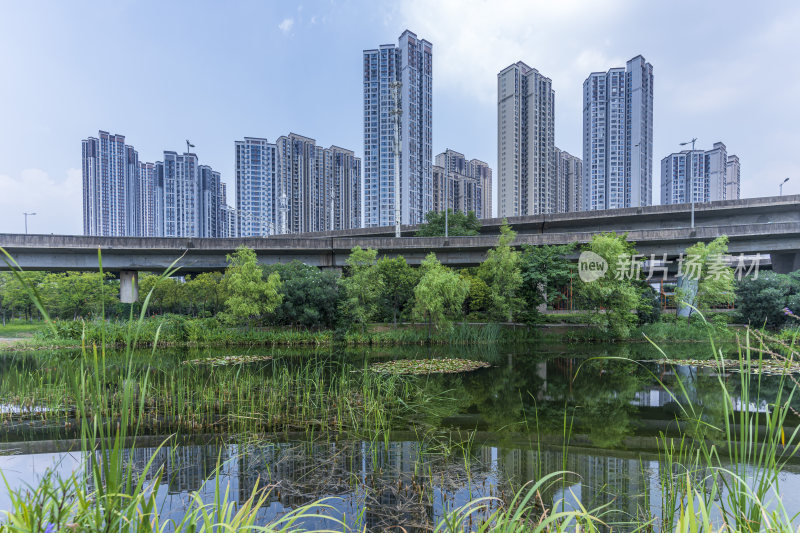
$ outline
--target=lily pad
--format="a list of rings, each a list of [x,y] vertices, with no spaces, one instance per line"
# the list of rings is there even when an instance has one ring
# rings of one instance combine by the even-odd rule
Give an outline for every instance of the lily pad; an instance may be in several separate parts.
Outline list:
[[[777,360],[773,359],[751,360],[749,367],[745,362],[740,366],[739,360],[725,359],[720,361],[716,360],[709,360],[683,359],[679,360],[668,359],[650,361],[673,365],[682,365],[716,369],[721,367],[728,371],[734,372],[738,372],[743,369],[753,374],[766,374],[770,375],[793,374],[800,373],[800,362],[789,360]]]
[[[273,356],[243,355],[231,355],[233,356],[216,357],[183,361],[181,365],[204,365],[219,366],[245,364],[272,360]]]
[[[441,374],[468,372],[490,367],[490,364],[482,361],[477,361],[464,359],[448,358],[442,359],[405,359],[373,364],[370,368],[376,372],[403,375],[409,375],[430,374],[434,373]]]

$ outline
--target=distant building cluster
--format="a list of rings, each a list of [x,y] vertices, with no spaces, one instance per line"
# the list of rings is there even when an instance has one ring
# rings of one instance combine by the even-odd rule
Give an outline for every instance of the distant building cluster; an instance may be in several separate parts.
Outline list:
[[[257,136],[235,141],[233,207],[228,205],[227,190],[219,172],[199,162],[187,140],[187,153],[165,151],[161,162],[143,162],[124,136],[103,132],[82,142],[85,235],[191,237],[247,237],[421,223],[429,211],[474,211],[479,218],[494,217],[492,171],[488,164],[449,149],[433,158],[432,44],[406,29],[396,43],[363,50],[363,160],[348,148],[317,146],[315,139],[292,133],[271,141]],[[645,206],[653,204],[653,66],[638,54],[623,66],[589,74],[583,84],[582,158],[560,149],[555,145],[555,95],[552,80],[520,60],[497,73],[497,216],[506,217]],[[661,202],[667,204],[735,199],[740,197],[740,163],[737,155],[728,155],[724,143],[716,142],[710,150],[686,150],[668,155],[661,161]]]
[[[477,159],[467,160],[464,155],[448,148],[445,152],[436,156],[433,168],[433,201],[432,210],[438,212],[448,209],[466,214],[473,210],[478,218],[490,218],[492,211],[492,198],[491,189],[492,171],[488,164]]]
[[[710,150],[686,150],[671,154],[661,160],[661,204],[698,203],[739,198],[740,191],[739,160],[736,155],[728,155],[724,143],[716,142]]]
[[[350,150],[334,146],[327,148],[317,146],[314,139],[292,133],[277,139],[276,143],[269,143],[267,139],[246,137],[235,143],[236,209],[238,216],[238,235],[244,237],[357,228],[361,226],[361,160]]]
[[[138,153],[133,146],[126,144],[124,135],[112,135],[105,131],[99,131],[98,137],[90,137],[82,141],[83,213],[84,234],[102,236],[177,237],[224,237],[232,233],[225,215],[225,189],[218,172],[206,165],[199,165],[197,155],[193,153],[178,154],[173,151],[163,151],[163,161],[152,163],[139,161]]]

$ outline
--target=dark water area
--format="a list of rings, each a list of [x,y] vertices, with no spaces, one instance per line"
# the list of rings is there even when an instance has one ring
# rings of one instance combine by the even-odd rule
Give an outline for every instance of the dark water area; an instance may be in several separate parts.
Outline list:
[[[165,473],[156,491],[165,516],[180,517],[194,491],[206,501],[213,499],[215,472],[220,464],[220,481],[240,502],[250,496],[256,483],[270,487],[269,503],[261,512],[260,523],[267,523],[300,506],[325,497],[338,518],[345,512],[351,525],[378,531],[398,524],[410,530],[430,528],[448,512],[478,497],[491,496],[505,500],[527,483],[553,472],[571,472],[542,492],[544,504],[591,508],[610,503],[619,522],[659,515],[661,503],[659,477],[663,472],[656,436],[695,432],[687,423],[685,411],[690,405],[709,428],[724,426],[721,386],[734,398],[734,408],[763,412],[780,390],[791,386],[775,376],[765,376],[747,391],[751,401],[743,402],[739,374],[685,365],[672,366],[654,362],[662,354],[649,343],[620,344],[555,344],[442,348],[417,347],[326,350],[227,349],[159,350],[156,359],[141,355],[153,372],[179,372],[181,361],[214,356],[268,354],[274,358],[266,365],[238,365],[236,380],[308,367],[311,360],[334,373],[362,373],[371,363],[397,359],[456,357],[488,361],[492,367],[468,373],[407,377],[424,400],[376,434],[324,431],[326,421],[312,431],[214,431],[213,423],[195,431],[167,425],[145,429],[128,459],[140,472],[150,460]],[[63,422],[70,416],[34,416],[56,406],[15,404],[15,373],[30,373],[42,365],[61,370],[80,361],[78,352],[42,353],[0,354],[0,470],[13,489],[34,483],[50,467],[65,475],[84,470],[86,461],[79,449],[77,428]],[[800,511],[800,466],[790,462],[780,476],[781,498],[789,514]],[[678,343],[661,347],[671,359],[709,359],[711,349],[705,344]],[[212,386],[218,369],[198,368]],[[0,512],[9,508],[8,494],[0,494]],[[177,435],[166,447],[157,446],[171,432]],[[722,434],[706,428],[705,437],[718,439]],[[787,432],[799,423],[794,417],[787,421]],[[311,521],[306,527],[331,527]],[[800,411],[800,399],[794,397],[792,404]],[[122,364],[110,356],[108,366]]]

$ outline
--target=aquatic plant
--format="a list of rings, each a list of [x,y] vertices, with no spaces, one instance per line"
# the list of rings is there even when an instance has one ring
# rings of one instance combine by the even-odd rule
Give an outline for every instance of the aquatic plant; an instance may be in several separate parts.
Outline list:
[[[380,363],[375,363],[370,366],[370,370],[380,373],[399,374],[429,374],[436,373],[440,374],[468,372],[492,366],[488,363],[483,361],[477,361],[464,359],[446,358],[438,358],[436,359],[409,359],[392,361]]]

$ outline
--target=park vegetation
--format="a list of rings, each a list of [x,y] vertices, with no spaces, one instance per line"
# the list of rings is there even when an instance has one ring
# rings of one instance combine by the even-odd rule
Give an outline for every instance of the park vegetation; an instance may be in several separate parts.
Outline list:
[[[549,319],[546,311],[554,306],[580,312],[580,322],[590,326],[575,339],[587,340],[642,339],[641,327],[662,321],[663,296],[644,278],[644,259],[624,234],[600,233],[584,246],[515,246],[516,233],[505,223],[494,247],[478,267],[455,269],[441,263],[433,252],[416,268],[401,257],[381,256],[380,250],[353,248],[342,271],[323,270],[295,261],[286,264],[260,265],[255,251],[242,247],[229,256],[226,271],[164,277],[146,273],[140,275],[140,292],[151,296],[145,315],[158,322],[147,328],[153,338],[160,323],[166,342],[260,343],[265,344],[326,344],[340,340],[350,343],[450,342],[455,336],[466,342],[491,340],[499,331],[493,324],[535,325]],[[710,243],[698,243],[686,249],[681,266],[689,282],[676,290],[672,303],[690,308],[690,321],[719,308],[730,308],[736,299],[740,314],[726,313],[721,322],[737,317],[743,322],[780,328],[787,317],[783,309],[800,309],[800,276],[765,273],[760,278],[737,281],[731,268],[720,260],[727,254],[727,238],[722,237]],[[56,335],[45,333],[50,340],[67,339],[80,340],[80,334],[113,336],[108,325],[98,332],[91,324],[105,316],[123,322],[131,307],[118,301],[119,282],[107,273],[66,272],[62,273],[23,272],[18,275],[0,272],[0,316],[31,321],[42,316],[21,281],[30,285],[48,314],[56,319]],[[593,252],[610,266],[604,277],[584,283],[577,274],[575,260],[581,251]],[[452,236],[477,234],[480,226],[472,214],[453,213],[448,219]],[[419,234],[442,235],[444,218],[430,213]],[[392,324],[382,335],[373,334],[375,324]],[[466,333],[474,323],[483,324],[482,329]]]

